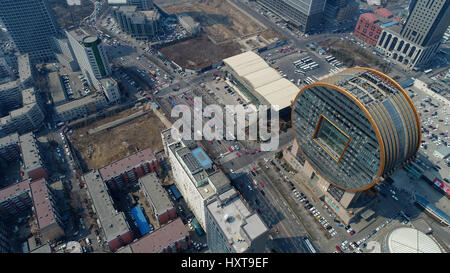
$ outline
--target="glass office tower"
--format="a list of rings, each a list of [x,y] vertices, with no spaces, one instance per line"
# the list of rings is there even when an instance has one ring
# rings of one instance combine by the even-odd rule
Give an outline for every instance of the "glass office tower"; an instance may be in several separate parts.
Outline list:
[[[400,167],[406,162],[414,158],[420,145],[421,131],[419,116],[411,99],[398,83],[382,73],[372,69],[355,67],[347,69],[337,74],[304,87],[294,101],[292,116],[294,133],[300,149],[315,171],[330,183],[344,190],[358,191],[367,189]]]

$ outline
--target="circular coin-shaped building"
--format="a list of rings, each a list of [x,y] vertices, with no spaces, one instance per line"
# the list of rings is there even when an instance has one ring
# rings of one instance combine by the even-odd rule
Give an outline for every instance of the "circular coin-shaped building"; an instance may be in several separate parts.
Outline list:
[[[296,140],[302,153],[315,171],[330,183],[344,190],[359,191],[368,189],[414,157],[420,145],[421,131],[419,116],[411,99],[398,83],[382,73],[372,69],[356,67],[347,69],[339,73],[304,87],[299,93],[293,103],[292,116],[292,126]]]

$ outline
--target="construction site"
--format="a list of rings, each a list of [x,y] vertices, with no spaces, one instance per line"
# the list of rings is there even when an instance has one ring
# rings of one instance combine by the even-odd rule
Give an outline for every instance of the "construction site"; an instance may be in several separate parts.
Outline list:
[[[170,15],[185,14],[191,16],[195,21],[199,23],[203,30],[201,36],[161,48],[161,53],[181,66],[185,68],[196,70],[219,62],[223,59],[237,54],[244,51],[260,48],[275,43],[278,35],[274,30],[270,29],[247,13],[231,2],[226,0],[190,0],[186,1],[169,1],[170,3],[161,2],[160,7],[164,9]]]
[[[158,117],[152,111],[149,104],[139,105],[88,125],[74,130],[71,140],[75,149],[78,153],[87,169],[97,169],[117,160],[128,156],[143,149],[150,148],[155,152],[163,148],[161,140],[160,133],[165,127]]]

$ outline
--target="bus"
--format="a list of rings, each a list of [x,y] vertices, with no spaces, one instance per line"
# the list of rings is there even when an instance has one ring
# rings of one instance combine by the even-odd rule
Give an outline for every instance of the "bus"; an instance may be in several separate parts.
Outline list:
[[[298,61],[294,61],[293,64],[295,66],[302,62],[301,60],[296,60]]]
[[[317,64],[313,64],[310,68],[312,69],[310,70],[316,69],[320,66]]]
[[[432,72],[432,69],[427,69],[429,70],[425,70],[424,73],[424,74],[428,74]]]
[[[316,249],[315,249],[310,241],[306,236],[304,239],[305,245],[307,249],[310,253],[317,253]]]
[[[304,64],[306,65],[301,66],[300,69],[305,70],[309,69],[309,65],[308,64]]]

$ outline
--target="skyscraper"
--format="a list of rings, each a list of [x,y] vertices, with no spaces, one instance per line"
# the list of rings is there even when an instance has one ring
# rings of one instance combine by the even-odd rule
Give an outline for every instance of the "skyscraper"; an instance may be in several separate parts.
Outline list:
[[[297,27],[303,32],[309,32],[314,29],[316,29],[322,24],[323,14],[325,6],[326,0],[259,0],[257,1],[272,12],[277,14],[284,19],[288,21]]]
[[[51,9],[46,0],[0,0],[0,19],[4,24],[21,54],[28,53],[31,60],[36,61],[48,61],[54,57],[52,37],[57,34],[57,25],[54,19]]]
[[[410,7],[410,12],[406,22],[400,33],[404,37],[409,40],[422,46],[429,46],[441,41],[442,38],[450,22],[449,18],[450,16],[450,0],[419,0],[417,1],[412,1]]]
[[[415,67],[424,65],[429,62],[437,51],[440,45],[445,32],[450,23],[448,19],[450,16],[450,0],[413,0],[410,5],[408,18],[402,27],[398,25],[390,25],[385,27],[381,35],[376,48],[379,52],[383,52],[386,56],[396,61],[400,64],[410,69]]]

